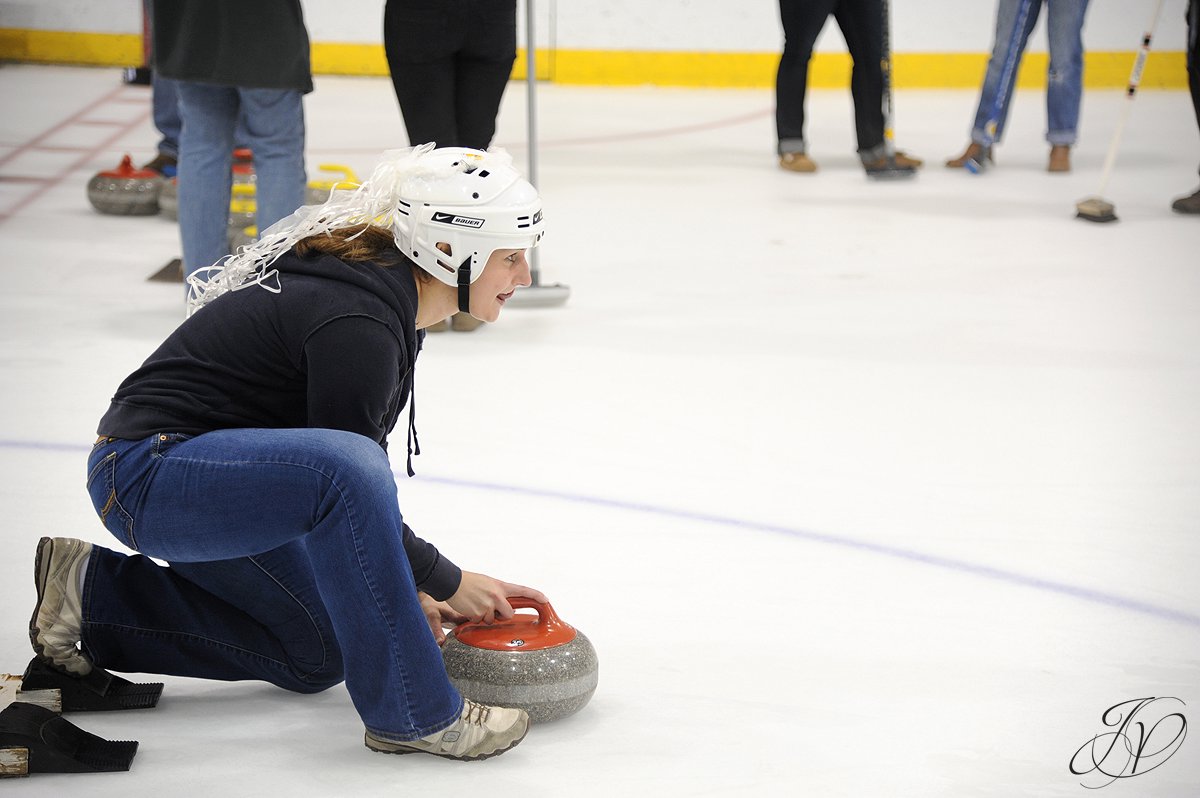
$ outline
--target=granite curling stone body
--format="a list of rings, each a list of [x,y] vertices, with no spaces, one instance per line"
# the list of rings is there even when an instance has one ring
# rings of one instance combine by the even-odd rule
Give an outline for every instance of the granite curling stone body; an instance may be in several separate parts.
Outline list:
[[[125,155],[117,168],[96,173],[89,182],[87,188],[87,198],[94,208],[102,213],[116,215],[151,215],[159,212],[158,197],[163,184],[163,176],[152,170],[134,168],[130,156]]]
[[[555,720],[575,713],[589,701],[598,684],[598,662],[594,648],[585,635],[559,619],[550,605],[514,597],[509,600],[514,609],[536,609],[537,616],[517,613],[513,619],[492,624],[472,623],[460,625],[448,638],[441,649],[449,677],[464,696],[479,703],[524,709],[535,723]]]

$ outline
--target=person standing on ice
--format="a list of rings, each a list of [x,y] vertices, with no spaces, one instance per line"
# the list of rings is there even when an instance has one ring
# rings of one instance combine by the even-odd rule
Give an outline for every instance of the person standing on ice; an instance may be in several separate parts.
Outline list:
[[[406,403],[409,471],[416,441],[412,374],[427,326],[459,310],[493,323],[515,290],[532,282],[525,251],[543,238],[541,200],[504,153],[427,146],[387,153],[370,178],[356,190],[334,192],[322,206],[306,206],[266,231],[257,243],[190,278],[190,315],[119,388],[100,424],[89,459],[87,488],[107,531],[139,555],[129,556],[71,538],[43,538],[37,548],[35,576],[38,601],[29,629],[43,683],[25,689],[109,683],[105,669],[223,680],[261,680],[298,693],[317,693],[343,681],[366,728],[366,747],[384,753],[424,752],[454,759],[483,759],[519,744],[530,724],[526,712],[465,701],[449,681],[438,648],[443,623],[512,618],[508,597],[547,598],[537,590],[461,569],[404,523],[386,445]],[[511,403],[507,416],[520,417],[520,402]]]
[[[383,41],[391,80],[410,142],[434,142],[440,147],[467,147],[486,151],[491,145],[502,100],[517,54],[516,0],[477,0],[430,2],[426,0],[386,0],[383,23]],[[469,333],[483,323],[460,311],[444,322],[430,326],[429,333],[450,330]]]
[[[945,161],[948,168],[964,168],[970,163],[994,162],[993,145],[1001,140],[1013,94],[1019,63],[1030,35],[1036,25],[1041,7],[1046,5],[1049,52],[1049,64],[1047,76],[1047,141],[1051,146],[1047,168],[1048,172],[1070,172],[1070,149],[1076,142],[1082,96],[1083,54],[1082,29],[1089,0],[998,0],[994,40],[970,136],[971,140],[963,154]],[[1023,28],[1017,33],[1016,48],[1010,50],[1015,28],[1020,20],[1023,3],[1028,5]],[[1006,64],[1009,60],[1008,85],[1001,86]],[[989,135],[988,122],[995,123],[994,134]]]
[[[777,148],[780,167],[792,172],[809,173],[817,171],[817,164],[808,156],[805,135],[805,105],[810,61],[814,45],[829,16],[833,15],[842,33],[853,61],[851,85],[857,141],[857,151],[867,175],[913,175],[923,162],[900,151],[889,157],[885,136],[885,122],[883,110],[884,78],[882,63],[884,54],[884,13],[882,0],[780,0],[779,4],[785,40],[776,80],[776,114]]]
[[[178,144],[178,211],[185,277],[213,264],[229,253],[228,231],[235,137],[254,152],[256,225],[262,231],[303,205],[306,190],[304,95],[313,90],[310,61],[310,43],[299,0],[265,3],[236,0],[154,0],[152,7],[154,75],[174,80],[181,126]]]

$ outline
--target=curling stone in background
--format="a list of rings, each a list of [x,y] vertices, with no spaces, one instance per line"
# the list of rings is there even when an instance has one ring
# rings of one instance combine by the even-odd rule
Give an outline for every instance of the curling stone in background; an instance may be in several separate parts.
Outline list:
[[[236,254],[240,248],[244,246],[249,246],[257,241],[257,225],[249,225],[241,228],[229,227],[228,238],[229,251]]]
[[[159,196],[159,210],[162,215],[173,220],[178,219],[178,178],[176,174],[165,178]],[[253,186],[255,179],[250,150],[243,148],[233,151],[234,163],[232,171],[234,185],[249,185]]]
[[[359,181],[353,170],[348,166],[337,164],[320,164],[319,168],[326,176],[309,181],[306,194],[306,204],[313,205],[323,204],[334,190],[353,190],[359,186]]]
[[[256,224],[256,200],[255,187],[253,183],[235,183],[232,187],[228,223],[231,230],[240,230]]]
[[[169,178],[165,178],[159,195],[159,210],[162,215],[170,219],[178,219],[178,179],[176,175]]]
[[[256,182],[256,174],[250,149],[245,148],[238,148],[233,151],[233,160],[231,170],[232,183],[235,187],[239,185],[248,185],[253,186]]]
[[[129,155],[125,155],[116,169],[101,171],[92,177],[87,186],[87,196],[92,206],[102,213],[117,215],[152,215],[159,211],[158,199],[163,183],[162,175],[154,170],[140,169],[133,166]]]
[[[513,619],[492,624],[470,623],[459,626],[446,640],[441,649],[449,678],[465,697],[484,704],[524,709],[536,723],[553,720],[574,714],[589,701],[598,684],[598,660],[594,649],[586,636],[560,619],[550,605],[515,597],[508,600],[515,609],[535,609],[538,615],[517,613]]]

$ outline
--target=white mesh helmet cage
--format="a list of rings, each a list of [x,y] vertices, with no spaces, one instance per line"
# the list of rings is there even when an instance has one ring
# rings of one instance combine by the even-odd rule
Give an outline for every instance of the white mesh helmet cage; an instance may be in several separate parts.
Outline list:
[[[465,312],[470,283],[479,278],[491,254],[498,249],[526,249],[537,246],[543,234],[542,205],[535,188],[513,168],[507,153],[459,148],[439,148],[420,156],[419,168],[404,176],[392,224],[397,247],[420,267],[440,281],[459,288],[459,309]],[[437,243],[449,244],[450,255],[438,249]]]

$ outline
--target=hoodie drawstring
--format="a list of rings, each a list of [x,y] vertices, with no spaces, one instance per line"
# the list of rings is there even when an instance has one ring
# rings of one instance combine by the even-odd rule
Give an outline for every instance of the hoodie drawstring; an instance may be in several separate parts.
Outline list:
[[[409,401],[410,411],[409,415],[407,449],[408,450],[407,463],[407,473],[410,478],[416,475],[411,461],[414,455],[420,456],[419,442],[415,425],[415,375],[410,390],[410,397]]]

